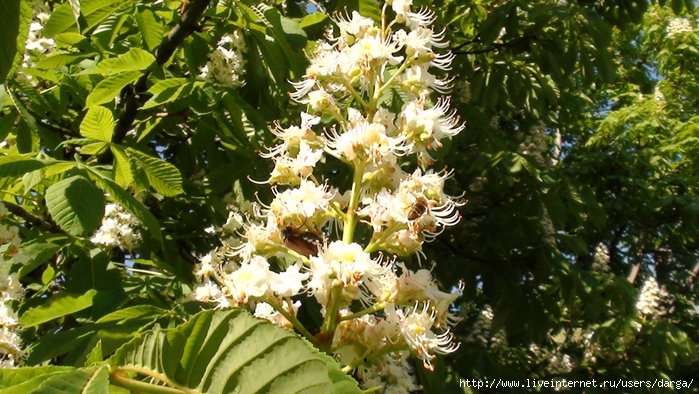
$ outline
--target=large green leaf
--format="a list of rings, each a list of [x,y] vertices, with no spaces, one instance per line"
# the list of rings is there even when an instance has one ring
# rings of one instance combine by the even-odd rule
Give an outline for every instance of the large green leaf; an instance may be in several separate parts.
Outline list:
[[[49,187],[46,193],[46,202],[49,212],[60,227],[70,234],[80,236],[94,232],[100,224],[103,215],[104,203],[103,193],[90,180],[83,176],[77,175],[61,181]]]
[[[190,321],[175,329],[162,330],[158,327],[141,335],[120,348],[109,361],[110,365],[132,368],[165,377],[175,384],[189,388],[192,392],[214,394],[235,392],[240,394],[255,393],[315,393],[324,394],[341,391],[333,390],[335,381],[342,385],[342,393],[352,394],[361,393],[356,384],[348,384],[348,379],[337,379],[337,362],[321,354],[293,332],[256,318],[244,311],[238,309],[225,311],[208,311],[197,314]]]
[[[0,35],[3,39],[3,45],[0,46],[0,83],[4,83],[5,79],[9,73],[14,62],[15,56],[18,50],[18,44],[17,39],[20,29],[20,13],[22,0],[5,0],[0,3],[0,15],[4,15],[0,19]]]
[[[123,73],[111,76],[99,82],[94,88],[94,89],[87,98],[86,102],[86,106],[103,104],[113,100],[125,86],[135,81],[141,76],[141,72],[137,71],[128,71]]]
[[[118,185],[124,188],[128,188],[134,180],[133,172],[130,163],[129,158],[125,151],[121,146],[113,145],[112,150],[115,160],[113,168],[114,172],[114,179]]]
[[[137,160],[145,172],[150,185],[159,193],[165,196],[174,196],[183,193],[182,186],[182,178],[178,169],[173,165],[161,159],[147,155],[141,152],[128,148],[128,153]]]
[[[95,54],[91,52],[89,53],[64,53],[51,56],[42,59],[36,63],[35,67],[39,69],[44,69],[49,70],[58,69],[64,66],[71,64],[78,63],[84,59],[89,58],[95,55]]]
[[[176,100],[183,96],[185,97],[190,95],[194,88],[205,85],[203,82],[191,82],[183,78],[171,78],[159,82],[148,90],[153,96],[149,101],[145,103],[142,109],[147,109],[159,106]]]
[[[44,366],[42,367],[12,369],[0,369],[0,394],[24,394],[28,392],[30,387],[36,387],[41,382],[53,375],[57,375],[71,372],[74,368],[57,366]]]
[[[85,19],[86,25],[81,34],[85,34],[85,31],[91,29],[100,23],[125,4],[133,2],[133,0],[82,0],[80,10]],[[68,32],[78,32],[77,23],[73,9],[70,3],[66,2],[55,9],[44,28],[43,32],[46,37],[52,37],[59,33]]]
[[[149,10],[144,10],[137,13],[135,18],[143,38],[144,42],[149,50],[154,51],[160,44],[163,38],[164,28],[162,24],[158,22],[153,12]]]
[[[78,369],[51,366],[46,367],[11,369],[3,369],[0,373],[0,381],[8,383],[4,389],[0,390],[0,394],[109,394],[109,375],[107,367],[98,367]]]
[[[105,142],[111,142],[114,126],[114,118],[112,112],[107,108],[99,106],[94,106],[89,109],[80,126],[80,134],[85,137]]]
[[[44,167],[48,164],[44,161],[30,157],[26,155],[9,155],[0,157],[0,178],[5,177],[15,177]]]
[[[93,298],[96,292],[93,289],[83,294],[75,294],[64,292],[58,294],[50,298],[44,304],[28,310],[21,316],[20,323],[26,327],[31,327],[83,310],[92,306]]]
[[[95,74],[110,75],[130,71],[139,71],[147,69],[155,60],[155,58],[151,53],[139,48],[131,48],[129,51],[115,58],[108,59],[101,62],[94,68],[88,71],[84,72],[84,74]]]

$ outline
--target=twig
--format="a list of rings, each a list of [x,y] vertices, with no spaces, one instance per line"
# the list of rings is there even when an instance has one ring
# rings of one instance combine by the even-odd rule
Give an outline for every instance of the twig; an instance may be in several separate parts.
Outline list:
[[[191,0],[188,8],[177,25],[172,29],[166,38],[164,38],[155,54],[156,64],[159,67],[165,64],[172,56],[178,47],[184,40],[188,36],[197,29],[198,21],[212,0]],[[115,127],[112,142],[118,144],[122,143],[125,138],[127,133],[132,127],[134,121],[138,113],[138,109],[141,105],[141,97],[147,90],[147,81],[149,76],[153,70],[152,66],[140,77],[133,87],[127,87],[122,92],[122,102],[124,102],[124,112],[120,117]]]
[[[41,230],[56,233],[65,233],[56,224],[52,223],[41,218],[28,212],[22,207],[12,203],[5,201],[1,202],[4,204],[8,211],[15,215],[20,217],[33,226],[38,226]]]
[[[536,35],[527,35],[511,41],[500,43],[493,43],[487,48],[469,51],[455,50],[452,51],[453,53],[458,55],[463,54],[477,54],[498,51],[503,48],[508,48],[515,47],[524,43],[528,41],[536,39]],[[459,47],[463,45],[462,43]]]

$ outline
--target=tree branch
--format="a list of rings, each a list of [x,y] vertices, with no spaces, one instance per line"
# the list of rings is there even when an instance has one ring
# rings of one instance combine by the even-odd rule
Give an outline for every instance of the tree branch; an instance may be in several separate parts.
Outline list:
[[[188,8],[177,25],[172,29],[166,38],[164,38],[155,54],[157,68],[163,65],[172,57],[178,46],[184,41],[184,39],[197,29],[198,21],[212,0],[191,0]],[[118,144],[122,143],[132,126],[142,102],[141,96],[147,91],[147,80],[154,67],[152,65],[138,80],[133,87],[129,86],[122,91],[122,102],[124,102],[124,112],[120,117],[115,127],[112,142]]]
[[[487,48],[468,51],[458,50],[470,43],[463,43],[456,47],[452,51],[453,53],[458,55],[463,54],[477,54],[498,51],[503,48],[510,48],[515,47],[524,43],[528,41],[533,41],[537,37],[534,35],[528,35],[507,42],[499,43],[493,43]]]
[[[3,200],[2,204],[3,203],[9,212],[25,220],[25,221],[33,226],[38,226],[41,230],[56,233],[65,233],[56,224],[52,223],[30,213],[20,206]]]

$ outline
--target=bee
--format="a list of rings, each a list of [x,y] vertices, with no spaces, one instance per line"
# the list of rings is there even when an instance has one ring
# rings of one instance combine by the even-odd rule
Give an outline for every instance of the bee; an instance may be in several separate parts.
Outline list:
[[[409,211],[407,216],[408,220],[412,221],[418,219],[428,211],[430,207],[429,202],[426,198],[420,196],[412,206]]]
[[[318,233],[310,231],[302,231],[298,228],[289,225],[281,232],[283,241],[286,247],[304,256],[309,257],[318,255],[319,250],[319,246],[322,242],[322,240]]]

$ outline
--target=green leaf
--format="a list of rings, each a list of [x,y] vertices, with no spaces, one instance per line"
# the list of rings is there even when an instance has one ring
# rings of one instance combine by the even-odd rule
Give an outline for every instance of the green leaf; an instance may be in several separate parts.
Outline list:
[[[135,0],[82,0],[81,5],[81,13],[85,17],[86,25],[81,34],[84,34],[110,16],[113,12],[117,10],[127,3],[131,3]],[[44,27],[43,31],[44,37],[52,37],[60,33],[69,32],[78,32],[76,20],[70,3],[66,2],[55,9]]]
[[[98,340],[95,346],[90,352],[85,363],[85,366],[90,366],[99,363],[103,361],[102,344],[101,340]]]
[[[164,31],[163,25],[157,21],[154,13],[150,10],[144,10],[138,13],[137,13],[135,18],[147,48],[151,51],[154,51],[160,44],[162,40]]]
[[[195,87],[203,86],[204,82],[190,82],[186,79],[182,78],[175,78],[171,79],[167,79],[159,82],[148,91],[154,96],[140,109],[148,109],[174,101],[181,97],[190,95]]]
[[[94,232],[99,227],[104,211],[104,197],[102,192],[88,179],[83,176],[77,175],[61,181],[49,187],[46,193],[46,204],[50,214],[59,226],[71,235],[80,236]]]
[[[112,75],[124,72],[133,71],[141,71],[146,69],[155,61],[155,57],[151,53],[139,48],[132,48],[124,54],[120,55],[116,58],[108,59],[101,62],[94,68],[83,73],[84,74],[93,74]]]
[[[125,86],[137,80],[141,76],[141,72],[137,71],[129,71],[121,74],[114,75],[99,82],[94,88],[94,89],[86,99],[86,106],[97,105],[103,104],[113,100]]]
[[[57,253],[63,247],[68,240],[67,236],[59,235],[60,236],[52,235],[47,239],[43,237],[37,238],[22,245],[22,254],[27,260],[20,268],[18,272],[19,277],[21,278],[31,272]]]
[[[123,148],[119,146],[113,145],[112,147],[112,151],[114,155],[115,162],[114,163],[114,178],[117,184],[125,189],[129,187],[134,180],[133,171],[132,171],[129,158]]]
[[[82,60],[94,56],[94,53],[64,53],[62,54],[58,54],[44,58],[37,62],[35,67],[39,69],[51,70],[58,69],[64,66],[77,63]]]
[[[0,157],[0,178],[7,177],[15,177],[45,167],[48,163],[25,155],[9,155]]]
[[[101,368],[75,369],[65,373],[55,374],[39,382],[38,386],[29,391],[28,394],[109,394],[109,374],[106,366]]]
[[[135,158],[139,163],[145,172],[150,185],[159,193],[165,196],[174,196],[183,193],[182,186],[182,177],[177,167],[161,159],[147,155],[134,149],[128,148],[127,150],[128,154]]]
[[[87,26],[87,22],[84,16],[81,11],[81,7],[80,0],[68,0],[75,18],[78,30],[78,32],[82,34],[82,32]]]
[[[234,391],[238,393],[286,392],[295,393],[300,392],[325,394],[334,392],[334,381],[342,382],[346,394],[362,393],[357,387],[348,385],[336,376],[331,380],[329,364],[337,362],[321,354],[293,332],[252,316],[243,310],[223,311],[208,311],[197,314],[185,324],[174,329],[162,330],[158,327],[141,335],[120,348],[109,361],[110,365],[138,368],[160,374],[179,385],[185,386],[197,393],[228,393]],[[331,369],[336,372],[337,366]]]
[[[0,15],[3,15],[0,19],[0,37],[2,37],[3,43],[0,47],[0,84],[4,82],[13,66],[15,57],[19,50],[24,48],[18,48],[19,44],[17,39],[20,31],[21,7],[22,0],[5,0],[0,3]]]
[[[147,208],[130,194],[114,182],[90,167],[85,167],[90,171],[90,175],[104,191],[110,194],[112,198],[139,219],[150,232],[158,242],[162,242],[162,237],[159,222]]]
[[[304,16],[299,23],[299,26],[302,28],[312,27],[312,26],[325,23],[328,19],[328,17],[325,13],[321,12],[315,12],[315,13]]]
[[[82,294],[76,294],[65,292],[59,293],[53,296],[43,304],[34,308],[27,310],[20,318],[20,323],[25,327],[31,327],[83,310],[92,306],[93,297],[97,293],[94,289]]]
[[[297,22],[289,18],[281,17],[280,19],[282,27],[287,39],[292,47],[297,50],[301,50],[305,48],[308,38],[305,31],[301,27]]]
[[[74,368],[58,366],[43,366],[41,367],[9,369],[0,369],[0,394],[24,394],[28,393],[31,387],[36,387],[42,382],[51,376],[63,374],[71,372]]]
[[[102,323],[115,321],[122,322],[131,319],[147,317],[153,318],[159,316],[167,314],[169,311],[150,305],[138,305],[121,309],[100,318],[96,323]]]
[[[93,142],[95,143],[90,143],[82,146],[80,150],[80,154],[95,156],[99,155],[107,151],[109,144],[102,142]]]
[[[44,177],[49,178],[56,175],[70,170],[76,166],[76,162],[57,162],[49,165],[44,171]]]
[[[99,106],[91,106],[80,125],[80,134],[85,137],[109,143],[112,137],[115,124],[112,112],[107,108]]]

